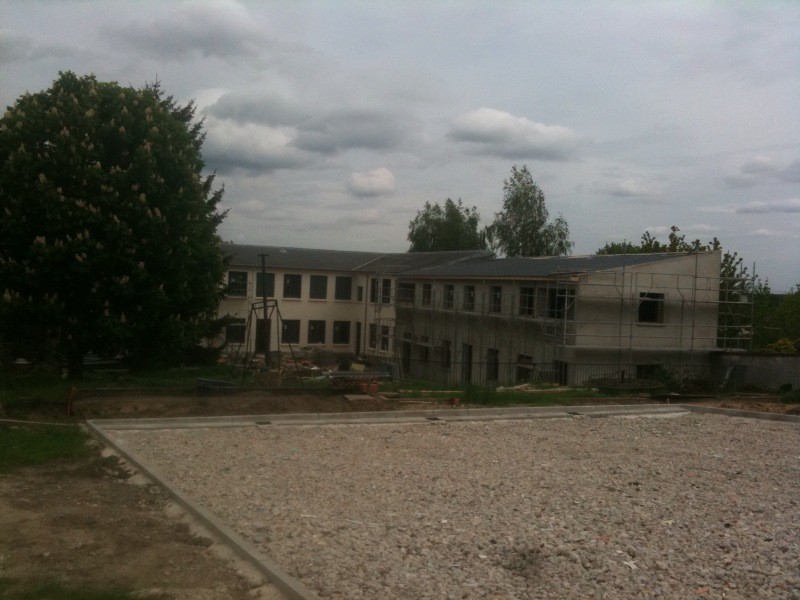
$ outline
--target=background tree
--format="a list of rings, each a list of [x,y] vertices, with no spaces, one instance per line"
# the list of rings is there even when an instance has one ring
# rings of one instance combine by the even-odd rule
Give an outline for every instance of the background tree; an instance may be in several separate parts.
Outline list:
[[[463,205],[460,199],[456,202],[448,198],[441,207],[438,203],[432,205],[427,201],[424,207],[409,224],[408,239],[411,243],[409,252],[418,252],[486,249],[486,242],[478,228],[480,217],[476,207],[468,207]]]
[[[81,375],[83,357],[88,351],[109,355],[125,350],[139,363],[179,360],[182,352],[210,333],[216,313],[225,268],[216,230],[224,215],[216,211],[224,190],[212,190],[213,177],[202,177],[202,123],[193,123],[194,105],[180,106],[156,84],[137,89],[66,72],[45,91],[21,96],[0,121],[0,344],[6,356],[24,356],[35,359],[66,357],[71,377]]]
[[[509,178],[504,181],[504,197],[502,210],[496,214],[494,222],[486,228],[485,236],[499,252],[508,256],[531,256],[564,255],[569,254],[574,244],[569,239],[569,229],[566,220],[560,216],[553,223],[548,223],[549,213],[546,207],[544,194],[534,181],[526,165],[520,168],[514,165]]]

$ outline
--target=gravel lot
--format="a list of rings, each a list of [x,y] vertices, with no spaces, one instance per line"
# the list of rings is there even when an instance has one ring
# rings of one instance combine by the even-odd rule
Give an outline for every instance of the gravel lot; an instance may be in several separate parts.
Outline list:
[[[667,417],[629,417],[299,426],[268,425],[236,428],[115,431],[109,434],[119,440],[323,598],[494,599],[563,598],[800,598],[800,428],[798,424],[688,413]]]

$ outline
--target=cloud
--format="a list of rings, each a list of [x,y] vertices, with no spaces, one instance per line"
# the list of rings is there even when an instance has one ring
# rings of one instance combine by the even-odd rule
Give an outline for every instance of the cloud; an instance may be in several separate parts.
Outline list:
[[[116,41],[122,41],[140,53],[160,60],[215,57],[230,60],[240,58],[252,58],[260,54],[268,43],[265,37],[261,34],[248,14],[247,9],[237,2],[228,1],[183,3],[156,18],[146,22],[130,22],[107,30],[106,35]]]
[[[788,200],[762,201],[757,201],[746,204],[736,208],[735,212],[741,214],[757,214],[780,213],[800,213],[800,199],[786,199]]]
[[[228,119],[241,123],[250,123],[274,125],[295,125],[308,117],[309,113],[298,106],[296,102],[282,96],[254,91],[249,91],[242,93],[226,93],[206,109],[206,113],[222,119]]]
[[[309,166],[315,162],[311,155],[300,152],[291,145],[292,140],[291,131],[284,128],[253,124],[241,124],[228,120],[221,120],[210,116],[206,121],[207,138],[204,147],[204,156],[209,168],[224,174],[239,170],[254,173],[262,173],[282,169],[289,169]]]
[[[30,37],[16,34],[6,29],[0,31],[0,64],[9,64],[14,62],[33,61],[55,58],[62,60],[70,51],[67,47],[60,45],[50,45],[37,43]]]
[[[394,176],[389,169],[382,167],[366,172],[355,172],[351,174],[347,185],[348,191],[355,196],[360,197],[374,197],[393,194],[396,189],[396,181]]]
[[[796,160],[785,166],[778,165],[772,157],[766,156],[756,156],[740,166],[737,172],[724,178],[725,183],[730,187],[745,188],[767,183],[777,182],[790,183],[800,183],[800,160]]]
[[[396,114],[390,114],[373,110],[357,109],[336,110],[325,116],[309,120],[299,126],[295,145],[304,150],[328,154],[333,154],[340,150],[358,148],[377,150],[391,149],[399,145],[404,137],[404,119]]]
[[[661,191],[653,186],[643,183],[633,178],[628,178],[623,180],[597,186],[600,191],[614,197],[620,198],[655,199],[661,195]]]
[[[454,121],[448,134],[449,138],[455,141],[469,143],[474,151],[507,159],[535,159],[559,161],[572,160],[585,141],[581,135],[569,128],[557,125],[547,125],[495,109],[484,107],[466,114]]]

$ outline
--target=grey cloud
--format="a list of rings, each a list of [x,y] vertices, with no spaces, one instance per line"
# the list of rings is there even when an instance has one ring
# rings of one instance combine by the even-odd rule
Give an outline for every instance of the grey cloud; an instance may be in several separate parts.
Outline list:
[[[510,159],[535,159],[557,161],[567,161],[576,158],[578,150],[586,144],[586,140],[572,129],[557,125],[547,125],[494,109],[484,107],[462,116],[452,124],[448,137],[455,141],[469,144],[472,152]]]
[[[796,183],[800,182],[800,160],[796,160],[785,166],[777,165],[772,158],[759,156],[752,159],[740,166],[738,172],[723,179],[729,187],[742,188],[752,187],[761,184],[775,182]]]
[[[661,191],[653,186],[642,182],[634,178],[626,178],[626,179],[598,185],[597,189],[601,192],[613,197],[627,199],[633,199],[652,200],[661,196]]]
[[[393,173],[387,168],[382,167],[366,172],[360,172],[352,173],[349,179],[347,187],[351,194],[358,197],[374,197],[393,194],[396,189],[396,182]]]
[[[206,109],[206,113],[219,118],[230,119],[239,123],[251,123],[275,125],[294,125],[308,117],[308,112],[289,100],[279,96],[267,94],[261,94],[252,91],[245,93],[227,93],[222,96],[212,105]]]
[[[259,54],[267,44],[241,6],[231,3],[211,4],[193,3],[182,5],[168,14],[150,22],[135,22],[108,30],[105,35],[117,42],[122,41],[144,55],[160,59],[184,59],[192,57],[234,59],[242,57],[253,57]]]
[[[764,201],[752,202],[736,208],[736,213],[755,214],[780,213],[800,213],[800,199],[788,199],[786,200]]]
[[[326,154],[332,154],[338,151],[355,148],[378,150],[390,149],[399,145],[405,136],[401,117],[372,110],[355,109],[335,111],[324,117],[312,119],[299,125],[297,138],[294,143],[296,147],[304,150]]]

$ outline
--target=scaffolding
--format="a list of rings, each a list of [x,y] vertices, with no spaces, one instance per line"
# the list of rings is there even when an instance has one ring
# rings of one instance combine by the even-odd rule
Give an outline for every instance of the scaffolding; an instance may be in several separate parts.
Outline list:
[[[708,363],[711,352],[749,349],[752,333],[753,310],[751,296],[755,277],[738,276],[733,278],[698,275],[697,265],[689,272],[668,272],[626,268],[577,274],[565,273],[545,278],[447,279],[398,278],[395,300],[395,358],[410,376],[446,383],[518,382],[524,380],[570,383],[594,377],[643,377],[665,367],[678,368],[684,375]]]

